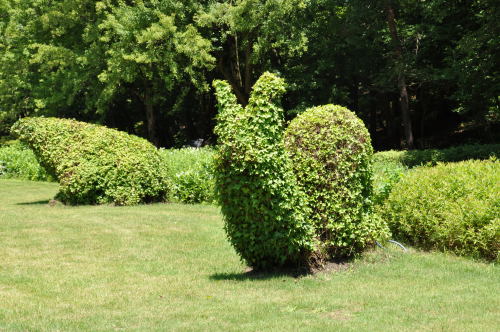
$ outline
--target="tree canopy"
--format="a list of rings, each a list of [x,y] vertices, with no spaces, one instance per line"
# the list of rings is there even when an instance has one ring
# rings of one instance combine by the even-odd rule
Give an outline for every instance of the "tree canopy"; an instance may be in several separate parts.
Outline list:
[[[199,137],[213,142],[213,130],[216,107],[210,84],[214,79],[223,79],[229,82],[240,104],[246,105],[255,80],[265,71],[277,72],[289,84],[283,102],[288,120],[313,105],[332,103],[343,105],[355,111],[368,126],[375,149],[440,146],[473,141],[497,141],[500,118],[500,39],[500,3],[492,0],[456,1],[362,0],[103,0],[99,1],[81,0],[46,1],[42,0],[0,0],[0,135],[6,135],[10,126],[20,117],[38,115],[64,117],[103,124],[145,137],[158,146],[182,146]]]

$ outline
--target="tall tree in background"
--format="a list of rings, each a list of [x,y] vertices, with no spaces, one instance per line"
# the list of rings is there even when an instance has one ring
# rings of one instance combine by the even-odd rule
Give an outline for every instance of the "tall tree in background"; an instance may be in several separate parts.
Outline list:
[[[448,1],[380,0],[376,1],[354,0],[93,0],[0,0],[0,136],[5,135],[16,118],[29,115],[48,115],[97,122],[149,138],[155,144],[165,146],[181,146],[194,139],[211,137],[215,112],[214,97],[207,83],[222,78],[229,81],[241,104],[246,104],[254,80],[264,71],[278,72],[288,83],[284,104],[289,119],[310,106],[328,103],[344,105],[355,111],[367,124],[377,149],[443,146],[469,141],[496,141],[500,119],[500,33],[499,29],[500,3],[494,0]]]
[[[188,81],[199,90],[208,91],[208,83],[205,78],[205,72],[211,69],[215,60],[210,53],[212,44],[203,37],[192,23],[192,17],[198,8],[174,1],[135,1],[131,4],[121,3],[117,6],[100,4],[98,10],[106,13],[103,21],[99,26],[101,35],[100,40],[105,50],[106,67],[98,76],[104,87],[99,100],[99,108],[106,109],[117,95],[124,95],[124,88],[129,94],[129,98],[137,98],[143,106],[146,117],[148,138],[156,145],[160,145],[157,118],[166,95],[182,82]]]
[[[198,17],[198,24],[210,30],[215,50],[214,54],[217,59],[217,72],[230,83],[240,103],[246,106],[254,80],[267,70],[282,70],[284,58],[304,53],[307,48],[307,39],[304,28],[304,9],[310,4],[308,0],[226,0],[212,2]]]
[[[410,118],[409,100],[405,72],[405,65],[404,61],[403,50],[397,28],[394,8],[390,0],[385,0],[385,10],[392,43],[394,47],[395,65],[398,85],[400,96],[400,101],[402,117],[407,147],[413,150],[414,146],[414,142],[411,117]]]

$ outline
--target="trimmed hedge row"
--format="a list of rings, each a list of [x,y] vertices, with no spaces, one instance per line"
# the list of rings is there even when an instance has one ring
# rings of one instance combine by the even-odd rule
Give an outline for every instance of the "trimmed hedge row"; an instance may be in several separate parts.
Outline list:
[[[167,166],[169,179],[171,186],[169,200],[192,204],[197,203],[213,203],[215,200],[215,184],[213,174],[213,149],[205,147],[203,148],[163,149],[159,150],[164,162]]]
[[[393,235],[400,240],[427,250],[434,249],[453,252],[458,254],[491,260],[499,260],[500,242],[500,162],[493,160],[487,161],[468,161],[456,163],[440,164],[434,167],[420,167],[410,171],[396,184],[385,203],[380,209],[381,216],[388,221]]]
[[[28,144],[41,164],[49,174],[60,182],[60,190],[56,198],[63,202],[71,204],[95,204],[112,203],[118,205],[127,205],[164,200],[168,192],[167,173],[166,168],[157,149],[144,139],[101,126],[66,119],[50,118],[25,118],[18,121],[12,128],[12,133],[18,136],[20,140]]]
[[[476,144],[474,145],[465,145],[442,149],[413,150],[407,151],[389,151],[379,152],[374,155],[374,162],[383,163],[399,163],[409,168],[421,165],[435,165],[440,162],[455,162],[468,160],[472,159],[477,160],[485,160],[491,157],[500,158],[500,144]]]

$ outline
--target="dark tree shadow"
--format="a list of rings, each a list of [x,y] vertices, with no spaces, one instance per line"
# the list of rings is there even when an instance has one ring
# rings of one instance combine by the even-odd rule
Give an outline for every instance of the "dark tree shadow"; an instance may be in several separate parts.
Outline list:
[[[300,278],[312,274],[312,272],[303,269],[299,270],[295,269],[277,269],[270,271],[259,271],[251,270],[240,273],[216,273],[209,276],[210,280],[219,281],[237,281],[260,280],[264,280],[277,279],[285,277]]]
[[[353,257],[323,262],[320,266],[309,268],[278,268],[268,271],[253,270],[251,269],[241,273],[216,273],[211,275],[209,279],[216,281],[228,280],[235,281],[262,280],[278,279],[285,277],[299,278],[310,275],[322,272],[331,272],[335,273],[347,270],[353,266]]]

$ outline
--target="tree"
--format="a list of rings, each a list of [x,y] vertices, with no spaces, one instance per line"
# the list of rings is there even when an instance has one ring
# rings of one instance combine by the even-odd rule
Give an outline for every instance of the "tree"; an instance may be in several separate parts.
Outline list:
[[[99,26],[101,36],[99,40],[105,50],[104,54],[106,67],[98,76],[104,87],[98,101],[99,110],[105,110],[117,95],[123,95],[125,90],[129,92],[143,104],[146,117],[148,137],[155,145],[159,145],[160,141],[158,130],[157,117],[166,93],[172,90],[181,83],[188,81],[200,91],[208,91],[205,73],[212,68],[215,60],[211,54],[211,43],[203,37],[192,23],[192,17],[197,6],[190,7],[186,4],[180,4],[176,1],[133,1],[131,5],[121,2],[116,6],[99,3],[98,11],[104,13],[105,18]]]
[[[260,76],[265,70],[282,70],[284,58],[305,52],[307,45],[307,39],[303,30],[304,24],[303,16],[309,0],[225,0],[223,1],[215,1],[207,7],[198,17],[198,24],[202,27],[209,29],[214,44],[215,56],[217,60],[217,70],[220,75],[231,84],[239,102],[245,106],[248,102],[250,92],[256,77]]]

